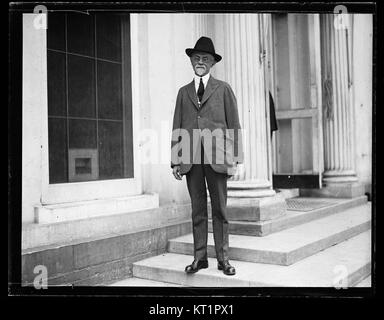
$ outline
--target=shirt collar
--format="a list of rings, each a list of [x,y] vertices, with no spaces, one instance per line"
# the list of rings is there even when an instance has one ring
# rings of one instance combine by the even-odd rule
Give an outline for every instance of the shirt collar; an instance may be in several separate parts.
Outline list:
[[[206,74],[206,75],[202,77],[202,81],[203,81],[204,88],[206,88],[207,84],[208,81],[210,77],[210,73]],[[195,73],[194,78],[195,85],[196,91],[200,83],[200,79],[201,77],[196,75]]]

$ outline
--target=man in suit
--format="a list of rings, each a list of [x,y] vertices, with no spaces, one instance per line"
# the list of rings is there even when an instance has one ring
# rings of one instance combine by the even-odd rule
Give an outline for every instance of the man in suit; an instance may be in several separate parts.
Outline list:
[[[182,176],[186,175],[188,191],[191,199],[194,247],[194,261],[184,269],[188,273],[194,273],[203,268],[208,268],[207,251],[208,222],[206,182],[207,183],[211,200],[213,228],[216,256],[218,263],[218,269],[223,271],[227,275],[235,275],[235,268],[229,263],[228,250],[228,221],[226,216],[227,196],[227,179],[234,174],[237,164],[243,161],[241,128],[239,122],[236,98],[229,84],[214,78],[210,75],[210,69],[223,58],[216,54],[212,40],[206,37],[201,37],[196,43],[195,47],[186,49],[186,53],[189,57],[194,71],[194,80],[179,90],[177,97],[173,121],[172,144],[172,158],[171,165],[175,179],[182,180]]]

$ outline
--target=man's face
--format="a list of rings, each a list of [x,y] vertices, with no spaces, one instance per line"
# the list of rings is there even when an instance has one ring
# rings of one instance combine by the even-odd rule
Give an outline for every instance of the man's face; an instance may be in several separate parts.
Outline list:
[[[201,77],[209,73],[210,70],[212,66],[216,63],[213,56],[210,54],[196,52],[198,53],[195,53],[190,57],[193,69],[194,69],[195,74]]]

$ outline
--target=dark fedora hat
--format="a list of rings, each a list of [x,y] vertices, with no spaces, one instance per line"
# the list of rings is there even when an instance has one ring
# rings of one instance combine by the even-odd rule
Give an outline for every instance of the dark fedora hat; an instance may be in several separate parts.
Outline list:
[[[215,53],[215,51],[213,43],[211,39],[203,36],[204,37],[200,37],[196,43],[194,48],[187,48],[185,51],[186,53],[190,58],[193,53],[198,52],[208,53],[212,55],[217,63],[218,62],[223,58],[221,56]]]

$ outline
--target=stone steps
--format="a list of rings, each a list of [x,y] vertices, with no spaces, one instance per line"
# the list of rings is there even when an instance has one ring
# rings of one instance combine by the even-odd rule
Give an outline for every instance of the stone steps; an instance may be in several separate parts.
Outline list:
[[[133,277],[185,286],[200,287],[334,287],[337,280],[343,275],[344,279],[343,285],[352,286],[364,279],[370,274],[371,266],[371,253],[370,246],[372,233],[368,230],[345,241],[288,266],[249,262],[232,260],[232,264],[236,267],[237,273],[233,276],[226,276],[218,270],[215,258],[209,258],[209,268],[200,270],[197,274],[186,274],[184,270],[185,266],[191,263],[194,258],[190,255],[167,253],[133,263]]]
[[[240,235],[230,235],[229,240],[229,258],[233,260],[284,265],[289,265],[354,236],[369,229],[371,224],[371,205],[370,203],[349,209],[337,214],[332,215],[303,224],[263,237],[256,237]],[[193,255],[193,238],[191,233],[168,241],[168,252],[190,255]],[[213,238],[213,234],[209,232],[208,241],[208,257],[215,257],[215,251]]]
[[[355,287],[359,287],[370,288],[372,285],[371,280],[371,276],[368,276],[368,277],[364,279],[355,285]]]
[[[158,281],[139,278],[135,277],[131,277],[114,283],[108,286],[121,287],[180,287],[181,285],[170,283]]]
[[[230,258],[237,271],[235,276],[230,277],[217,270],[212,234],[209,235],[208,250],[210,267],[192,275],[184,273],[184,267],[193,261],[193,247],[191,234],[169,240],[168,245],[169,252],[133,263],[132,273],[133,277],[111,285],[114,286],[165,286],[228,287],[260,287],[269,286],[278,287],[282,286],[297,287],[333,287],[341,274],[347,275],[342,284],[349,286],[365,286],[371,271],[371,234],[370,230],[371,220],[371,204],[365,196],[353,199],[338,199],[330,206],[306,212],[289,211],[285,216],[268,221],[230,221],[232,225],[237,223],[249,226],[261,225],[262,237],[238,234],[230,234]]]
[[[354,207],[367,203],[367,196],[362,196],[352,199],[339,199],[323,198],[323,200],[333,202],[331,205],[305,212],[299,211],[288,211],[285,215],[270,220],[262,221],[238,221],[242,219],[242,217],[237,217],[237,220],[230,219],[236,214],[232,213],[229,218],[230,221],[229,232],[231,234],[257,236],[265,236],[269,234],[277,232],[305,223],[331,215],[335,214]],[[210,219],[209,222],[209,231],[212,232],[212,224]],[[243,217],[246,218],[250,216],[248,215]],[[240,213],[245,211],[239,211]]]

